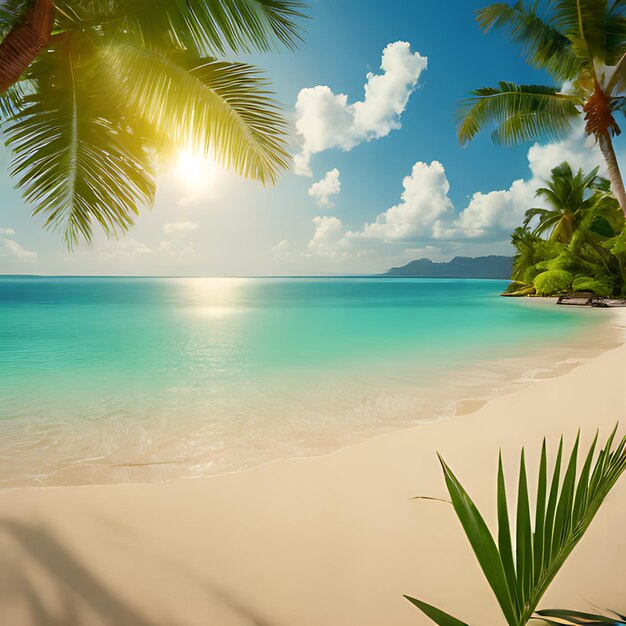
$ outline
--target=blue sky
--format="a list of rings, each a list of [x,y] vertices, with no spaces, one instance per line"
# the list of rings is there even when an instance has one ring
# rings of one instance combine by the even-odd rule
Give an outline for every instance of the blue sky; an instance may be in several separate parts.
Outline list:
[[[0,152],[2,205],[0,216],[0,273],[182,275],[336,274],[377,272],[425,255],[440,261],[459,254],[473,255],[510,252],[507,235],[533,201],[534,190],[551,168],[565,158],[588,168],[600,161],[596,152],[584,146],[580,131],[556,146],[494,147],[487,132],[462,149],[455,136],[455,106],[471,89],[505,80],[526,83],[550,81],[546,76],[529,68],[516,50],[497,33],[481,34],[474,20],[474,10],[484,4],[467,0],[450,0],[439,3],[361,0],[312,0],[304,42],[296,52],[285,51],[246,58],[266,70],[294,128],[294,153],[301,154],[303,145],[327,146],[319,137],[339,138],[337,143],[309,156],[310,176],[286,173],[275,188],[267,189],[205,163],[184,160],[161,177],[155,208],[144,211],[129,234],[119,242],[100,237],[69,255],[58,235],[42,230],[42,219],[33,217],[5,173],[10,156],[4,147]],[[370,97],[365,99],[364,88],[370,72],[381,78],[370,83]],[[337,114],[322,115],[319,108],[332,102]],[[309,194],[311,186],[325,179],[317,196]],[[389,67],[386,73],[380,66],[385,48]],[[339,94],[347,95],[346,103],[337,105]]]

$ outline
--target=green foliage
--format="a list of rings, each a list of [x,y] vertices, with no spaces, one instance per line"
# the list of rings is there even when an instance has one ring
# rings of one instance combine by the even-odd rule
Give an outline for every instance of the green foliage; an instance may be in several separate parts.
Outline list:
[[[527,228],[532,222],[536,223],[533,234],[540,235],[549,233],[549,240],[565,243],[570,243],[575,232],[590,209],[590,205],[595,204],[601,196],[593,191],[603,191],[609,182],[597,175],[597,167],[586,176],[580,168],[575,175],[567,161],[552,169],[551,177],[546,186],[538,189],[535,195],[545,201],[552,208],[532,208],[526,211],[524,224]]]
[[[557,295],[561,294],[570,290],[573,280],[573,275],[565,270],[555,269],[551,269],[536,276],[533,283],[537,293],[544,296]]]
[[[545,270],[538,266],[542,264],[538,264],[527,268],[524,273],[521,281],[528,285],[532,285],[534,283],[534,279],[541,273]]]
[[[513,232],[511,240],[516,249],[511,280],[534,286],[540,295],[555,295],[571,289],[589,289],[601,296],[620,296],[626,292],[626,235],[624,214],[610,191],[608,181],[598,176],[596,170],[586,174],[580,170],[575,174],[566,162],[552,170],[551,179],[537,192],[551,208],[535,208],[527,211],[524,225]]]
[[[519,85],[508,82],[501,82],[498,87],[489,87],[476,90],[471,93],[472,97],[461,103],[459,114],[461,119],[458,129],[459,140],[463,144],[470,142],[482,128],[491,123],[495,125],[492,135],[493,141],[498,144],[511,145],[540,138],[556,140],[571,132],[573,120],[579,116],[580,101],[561,94],[559,87],[547,87],[536,85]]]
[[[534,516],[531,515],[530,490],[527,478],[525,455],[523,449],[521,455],[515,516],[510,520],[502,457],[499,461],[497,481],[497,536],[492,534],[479,511],[464,488],[445,462],[440,458],[448,491],[456,514],[472,547],[483,573],[493,592],[509,626],[524,626],[532,617],[542,597],[558,572],[591,523],[605,498],[626,468],[626,436],[613,448],[617,427],[611,434],[600,452],[596,455],[597,435],[584,458],[582,465],[578,470],[579,442],[578,437],[569,458],[565,458],[561,439],[553,470],[548,469],[547,448],[544,440],[540,461],[537,487],[534,493]],[[412,598],[407,598],[440,626],[460,626],[464,623],[431,606]]]
[[[601,296],[609,296],[613,294],[615,287],[613,283],[605,279],[597,279],[593,277],[581,276],[574,279],[572,283],[572,289],[574,292],[579,291],[588,291]]]
[[[290,164],[287,124],[260,71],[246,64],[216,60],[215,55],[269,50],[277,44],[293,48],[300,38],[301,1],[293,0],[57,0],[53,38],[18,82],[0,97],[0,122],[14,156],[10,170],[35,212],[46,216],[46,226],[61,231],[70,249],[82,239],[90,240],[96,224],[112,237],[130,228],[141,207],[153,204],[158,167],[181,148],[202,155],[212,154],[218,162],[245,176],[271,185]],[[23,0],[11,0],[0,14],[0,30],[10,28],[26,4]]]

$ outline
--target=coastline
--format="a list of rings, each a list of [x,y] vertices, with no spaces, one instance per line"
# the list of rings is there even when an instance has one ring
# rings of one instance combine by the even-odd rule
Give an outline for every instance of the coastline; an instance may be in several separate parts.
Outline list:
[[[546,436],[552,454],[562,433],[570,446],[579,427],[586,445],[599,427],[603,437],[623,415],[626,404],[626,345],[622,344],[562,374],[536,380],[459,417],[388,432],[324,456],[277,461],[237,473],[164,483],[17,489],[0,493],[0,553],[2,560],[0,613],[11,626],[58,623],[142,625],[181,624],[337,626],[355,623],[363,626],[429,624],[428,620],[402,599],[404,592],[424,599],[471,623],[504,623],[454,516],[447,504],[410,499],[415,495],[446,496],[435,452],[440,451],[492,523],[495,511],[495,473],[498,450],[502,449],[506,467],[514,467],[521,447],[526,445],[531,482],[535,474],[542,437]],[[621,479],[543,601],[542,606],[586,610],[590,603],[620,609],[623,598],[623,556],[626,552],[626,482]],[[509,474],[512,489],[516,477]]]
[[[367,369],[355,370],[321,394],[315,385],[295,379],[273,390],[278,396],[284,387],[309,391],[299,397],[295,395],[265,424],[250,425],[256,434],[256,442],[243,435],[239,447],[220,449],[220,441],[207,437],[211,431],[194,422],[180,421],[180,430],[135,432],[132,423],[127,433],[128,442],[116,439],[116,430],[107,433],[105,422],[100,426],[97,420],[83,432],[62,431],[52,434],[66,457],[47,456],[48,449],[36,447],[37,439],[33,436],[32,445],[15,447],[12,454],[8,430],[0,468],[4,473],[0,485],[0,490],[78,485],[135,484],[167,482],[178,479],[225,475],[292,458],[316,458],[362,443],[381,434],[443,420],[473,412],[493,398],[510,393],[538,379],[560,375],[621,343],[625,334],[626,324],[616,310],[570,309],[564,319],[570,315],[577,317],[579,326],[566,337],[544,338],[522,344],[513,334],[511,342],[474,352],[460,351],[455,362],[432,363],[426,370],[422,361],[409,358],[382,361],[375,378]],[[106,442],[110,436],[110,444],[118,443],[109,453],[90,447],[89,439]],[[298,408],[306,418],[288,428],[295,416],[289,413]],[[520,302],[521,307],[547,307],[551,302]],[[143,449],[137,435],[151,442],[149,449]],[[126,427],[123,423],[113,424],[112,429]],[[279,424],[288,424],[287,430],[281,430]]]

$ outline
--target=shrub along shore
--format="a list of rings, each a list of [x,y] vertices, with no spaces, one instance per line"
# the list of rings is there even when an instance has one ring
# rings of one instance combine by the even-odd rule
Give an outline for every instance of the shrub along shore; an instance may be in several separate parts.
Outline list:
[[[624,214],[610,190],[609,182],[598,175],[598,168],[587,174],[581,170],[575,171],[565,162],[552,170],[551,178],[535,195],[542,200],[543,207],[528,209],[523,226],[516,228],[510,239],[516,250],[510,284],[503,295],[516,296],[553,296],[583,291],[606,297],[622,298],[626,296],[626,234]]]

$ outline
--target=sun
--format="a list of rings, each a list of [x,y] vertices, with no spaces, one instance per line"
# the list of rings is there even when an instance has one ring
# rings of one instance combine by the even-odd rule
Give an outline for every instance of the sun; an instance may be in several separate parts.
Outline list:
[[[180,182],[185,186],[187,190],[197,195],[204,195],[209,192],[214,188],[219,167],[215,160],[211,157],[200,156],[189,150],[182,150],[178,155],[175,170],[176,175]]]

